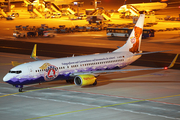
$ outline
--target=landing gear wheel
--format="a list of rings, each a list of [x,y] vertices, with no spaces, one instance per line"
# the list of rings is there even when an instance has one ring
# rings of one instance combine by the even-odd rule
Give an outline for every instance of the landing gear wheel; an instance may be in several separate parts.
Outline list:
[[[70,83],[73,84],[74,82],[74,80],[70,80]]]
[[[23,88],[19,88],[19,92],[24,92],[22,91],[23,89]]]
[[[69,80],[66,80],[66,83],[69,83]]]
[[[95,79],[95,82],[93,84],[94,86],[97,85],[97,81]]]
[[[74,80],[66,80],[67,83],[69,83],[73,84],[74,82]]]

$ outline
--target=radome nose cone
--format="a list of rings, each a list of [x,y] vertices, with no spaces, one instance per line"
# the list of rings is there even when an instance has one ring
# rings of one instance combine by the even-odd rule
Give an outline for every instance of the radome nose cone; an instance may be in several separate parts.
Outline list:
[[[3,81],[6,82],[9,80],[7,76],[9,75],[7,74],[3,77]]]

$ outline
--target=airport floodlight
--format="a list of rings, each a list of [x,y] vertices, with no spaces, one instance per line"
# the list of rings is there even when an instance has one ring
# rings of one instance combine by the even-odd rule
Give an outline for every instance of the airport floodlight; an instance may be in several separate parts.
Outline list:
[[[74,2],[74,5],[78,5],[78,2]]]
[[[85,2],[73,2],[73,5],[77,6],[76,5],[79,7],[82,7],[84,3]]]

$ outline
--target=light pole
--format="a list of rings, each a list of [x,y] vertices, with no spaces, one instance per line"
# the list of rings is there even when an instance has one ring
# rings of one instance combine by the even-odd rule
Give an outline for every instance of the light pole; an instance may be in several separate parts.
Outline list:
[[[8,0],[8,5],[7,12],[10,12],[11,8],[10,10],[10,0]]]
[[[82,7],[84,3],[85,2],[73,2],[74,5],[77,5],[77,13],[79,19],[79,7]]]
[[[97,0],[94,0],[95,10],[97,7]]]

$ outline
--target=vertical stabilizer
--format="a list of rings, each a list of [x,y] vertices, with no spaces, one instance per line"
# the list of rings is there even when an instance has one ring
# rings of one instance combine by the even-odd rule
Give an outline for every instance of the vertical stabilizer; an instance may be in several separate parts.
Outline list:
[[[34,59],[35,60],[41,60],[37,58],[36,54],[37,44],[35,44],[31,55],[30,58]]]
[[[125,44],[121,47],[114,51],[112,52],[117,52],[128,51],[134,53],[138,53],[140,52],[140,48],[142,35],[144,22],[145,16],[144,14],[140,14],[139,18],[129,37]]]

